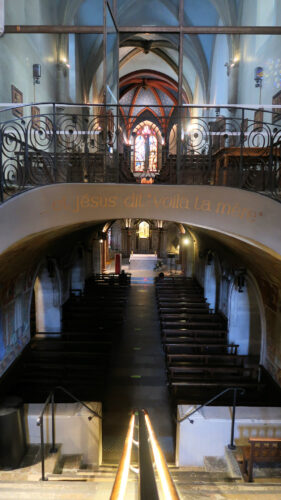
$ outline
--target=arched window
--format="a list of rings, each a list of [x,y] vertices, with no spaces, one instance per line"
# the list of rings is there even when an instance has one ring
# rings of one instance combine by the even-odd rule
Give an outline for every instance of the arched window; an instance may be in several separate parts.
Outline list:
[[[142,221],[139,225],[139,238],[149,239],[149,225],[146,221]]]
[[[145,141],[143,136],[142,135],[138,135],[136,139],[135,148],[135,171],[137,172],[141,172],[144,170],[145,158]]]
[[[158,143],[155,131],[154,132],[153,128],[146,124],[146,125],[139,129],[135,141],[135,172],[156,172],[158,169],[157,161],[158,153]]]

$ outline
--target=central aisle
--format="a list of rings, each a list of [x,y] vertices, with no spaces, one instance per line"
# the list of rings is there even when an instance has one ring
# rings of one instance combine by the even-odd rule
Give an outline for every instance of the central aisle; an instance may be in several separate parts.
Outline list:
[[[109,463],[119,463],[129,422],[130,411],[134,408],[144,408],[148,410],[158,439],[168,461],[174,462],[174,428],[165,373],[165,361],[161,341],[160,330],[154,285],[148,284],[132,285],[129,294],[123,333],[114,357],[115,357],[108,383],[108,390],[104,400],[103,415],[103,461]]]

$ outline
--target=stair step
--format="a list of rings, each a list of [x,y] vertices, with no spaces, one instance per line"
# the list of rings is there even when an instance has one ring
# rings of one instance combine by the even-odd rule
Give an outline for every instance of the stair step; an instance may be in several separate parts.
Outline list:
[[[213,473],[220,472],[225,473],[227,474],[229,469],[228,468],[226,460],[222,457],[206,456],[204,458],[204,463],[206,471],[209,472]]]
[[[47,474],[48,481],[81,481],[79,482],[87,481],[87,477],[83,477],[77,476],[78,475],[74,472],[64,472],[66,473],[58,474]]]
[[[68,455],[63,455],[61,463],[62,467],[62,474],[72,472],[76,472],[80,469],[82,461],[82,454],[72,454]]]

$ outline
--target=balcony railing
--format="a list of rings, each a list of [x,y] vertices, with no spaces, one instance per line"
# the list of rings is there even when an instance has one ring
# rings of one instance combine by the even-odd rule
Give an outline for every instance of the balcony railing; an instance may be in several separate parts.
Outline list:
[[[5,106],[0,112],[0,201],[3,202],[10,197],[32,188],[55,183],[141,183],[224,186],[240,188],[261,193],[281,201],[281,109],[250,108],[234,106],[184,106],[180,108],[175,106],[128,106],[76,105],[48,103],[37,104]]]

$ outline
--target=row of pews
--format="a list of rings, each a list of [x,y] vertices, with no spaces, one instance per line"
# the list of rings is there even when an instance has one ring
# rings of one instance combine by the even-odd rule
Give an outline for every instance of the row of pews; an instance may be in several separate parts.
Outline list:
[[[210,310],[209,306],[204,297],[203,289],[194,279],[180,276],[167,276],[156,279],[156,292],[161,328],[162,341],[166,359],[168,383],[173,396],[178,403],[201,403],[228,387],[238,387],[255,391],[261,387],[259,383],[259,368],[256,362],[245,356],[239,355],[239,345],[229,344],[227,338],[227,321],[223,316]]]
[[[108,275],[98,275],[90,278],[86,281],[84,293],[80,293],[76,290],[72,291],[69,300],[64,304],[62,312],[62,332],[37,332],[25,350],[15,375],[17,379],[18,393],[20,384],[22,398],[30,402],[40,402],[44,400],[52,388],[62,385],[82,400],[102,400],[111,364],[111,359],[114,348],[121,335],[128,292],[129,282],[120,284],[117,277],[113,286],[109,282]],[[69,399],[63,395],[59,393],[62,402]]]

